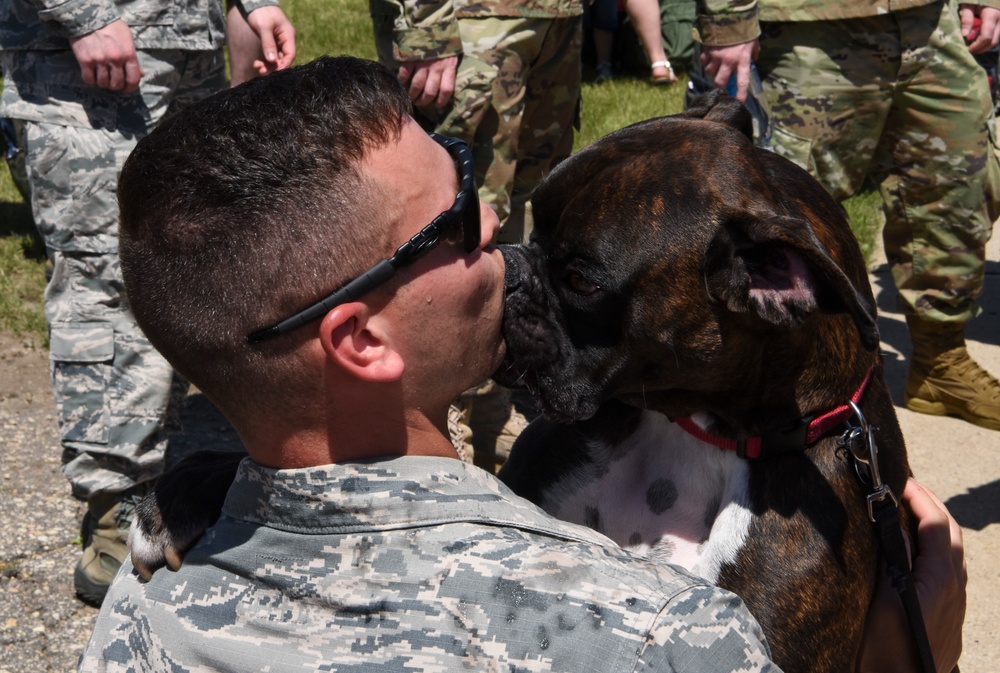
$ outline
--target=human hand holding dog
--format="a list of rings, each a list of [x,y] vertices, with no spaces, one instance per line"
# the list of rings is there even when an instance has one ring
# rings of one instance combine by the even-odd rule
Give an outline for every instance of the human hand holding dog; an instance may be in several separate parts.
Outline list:
[[[947,673],[955,668],[962,650],[962,629],[965,617],[967,576],[961,528],[938,497],[910,477],[902,494],[902,500],[916,518],[918,555],[913,559],[912,573],[938,673]],[[899,597],[884,572],[880,577],[868,615],[857,667],[858,673],[916,673],[919,669],[910,629]]]

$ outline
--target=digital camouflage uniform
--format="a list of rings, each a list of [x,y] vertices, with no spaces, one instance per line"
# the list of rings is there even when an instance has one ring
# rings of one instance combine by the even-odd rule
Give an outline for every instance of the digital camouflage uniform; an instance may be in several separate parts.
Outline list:
[[[761,38],[761,52],[757,62],[774,123],[772,149],[809,170],[839,201],[858,192],[867,176],[878,185],[885,205],[884,245],[905,313],[934,321],[964,322],[978,314],[984,273],[985,245],[999,211],[1000,166],[995,155],[995,127],[987,80],[961,37],[956,4],[935,0],[765,0],[758,2],[737,3],[726,0],[702,0],[699,28],[703,42],[717,47]],[[984,0],[974,4],[997,7],[997,0]]]
[[[530,218],[526,220],[525,207],[532,191],[554,164],[571,155],[574,128],[577,124],[580,97],[583,0],[453,0],[370,0],[378,56],[381,63],[396,71],[401,61],[426,60],[460,54],[453,102],[441,112],[431,107],[419,109],[421,122],[431,130],[464,139],[473,150],[481,199],[493,207],[501,220],[500,242],[523,242],[530,231]]]
[[[129,311],[118,266],[117,207],[116,187],[118,170],[138,139],[150,131],[164,116],[225,87],[224,39],[225,15],[221,0],[192,0],[182,3],[159,0],[6,0],[0,4],[0,49],[4,78],[0,115],[22,121],[26,124],[26,160],[34,218],[54,262],[54,273],[45,293],[45,311],[50,330],[51,371],[64,453],[64,469],[78,497],[127,490],[157,477],[162,469],[166,443],[164,427],[171,401],[187,388],[140,332]],[[86,35],[120,18],[131,28],[143,76],[137,94],[124,94],[85,85],[67,38]],[[276,0],[244,0],[244,10],[277,4]]]
[[[472,671],[598,671],[605,673],[644,671],[775,671],[760,629],[738,597],[668,565],[657,566],[626,553],[595,531],[556,520],[514,494],[491,475],[453,458],[406,457],[275,472],[245,460],[227,498],[221,519],[188,554],[179,572],[160,570],[145,584],[127,563],[107,595],[79,671],[292,671],[315,670],[391,672]]]

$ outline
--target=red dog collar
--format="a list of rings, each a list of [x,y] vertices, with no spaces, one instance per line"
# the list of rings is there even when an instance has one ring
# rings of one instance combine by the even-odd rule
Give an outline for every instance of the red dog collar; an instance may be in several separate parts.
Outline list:
[[[680,418],[675,421],[681,428],[696,438],[725,450],[735,451],[741,458],[758,459],[770,457],[793,450],[801,451],[815,443],[832,429],[836,427],[848,419],[852,413],[851,407],[845,403],[821,415],[800,418],[790,427],[770,431],[743,439],[730,439],[717,436],[706,431],[689,418]],[[872,368],[868,373],[851,399],[855,404],[859,403],[872,377]]]

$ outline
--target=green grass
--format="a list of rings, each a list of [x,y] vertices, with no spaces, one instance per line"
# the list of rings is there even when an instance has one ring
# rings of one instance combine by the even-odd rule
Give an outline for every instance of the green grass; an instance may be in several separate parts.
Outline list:
[[[349,54],[374,60],[376,56],[368,3],[364,0],[282,0],[282,7],[296,27],[297,47],[297,63],[306,63],[323,55]]]
[[[0,160],[0,330],[37,336],[44,341],[46,332],[42,310],[42,294],[44,290],[44,252],[33,231],[30,210],[22,201],[11,179],[5,163]],[[283,7],[296,26],[298,50],[297,63],[305,63],[325,54],[348,54],[375,59],[375,52],[367,1],[363,0],[284,0]],[[641,78],[622,77],[602,84],[584,83],[580,132],[574,145],[577,150],[612,131],[640,120],[680,112],[683,106],[683,80],[673,87],[656,87]],[[868,192],[848,201],[845,205],[865,255],[870,258],[882,222],[878,193]]]
[[[45,285],[45,263],[44,248],[35,231],[29,206],[24,203],[14,184],[5,161],[0,160],[0,330],[19,335],[34,335],[44,342],[46,338],[46,329],[42,309],[42,297]]]
[[[870,265],[880,263],[885,259],[874,258],[874,254],[879,245],[879,239],[884,222],[881,196],[877,190],[873,189],[868,191],[864,191],[847,200],[843,204],[848,216],[849,221],[861,248],[863,255]]]
[[[683,108],[685,79],[670,87],[652,85],[640,78],[622,77],[598,84],[585,82],[583,86],[581,110],[581,130],[575,139],[574,149],[579,150],[601,137],[630,124],[650,118],[681,112]]]

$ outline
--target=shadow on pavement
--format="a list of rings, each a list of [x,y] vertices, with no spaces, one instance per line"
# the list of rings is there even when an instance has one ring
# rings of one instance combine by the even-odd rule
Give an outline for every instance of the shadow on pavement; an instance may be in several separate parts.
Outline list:
[[[980,486],[973,487],[964,493],[949,498],[945,503],[950,512],[959,524],[964,528],[980,531],[992,524],[1000,523],[1000,508],[996,507],[1000,499],[1000,479]]]

